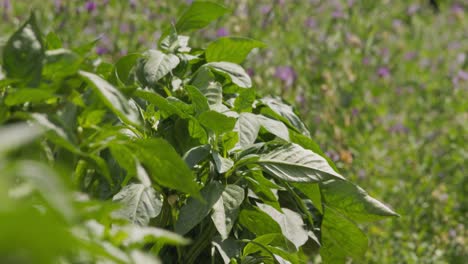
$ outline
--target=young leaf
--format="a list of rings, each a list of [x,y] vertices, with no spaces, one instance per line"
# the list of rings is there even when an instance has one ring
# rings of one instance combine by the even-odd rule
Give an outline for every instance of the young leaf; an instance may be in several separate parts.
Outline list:
[[[301,192],[308,198],[312,201],[313,205],[317,208],[320,213],[323,213],[322,200],[319,184],[303,183],[291,183],[292,187],[293,186]]]
[[[42,68],[42,61],[44,57],[44,49],[40,33],[34,14],[32,13],[28,21],[10,37],[3,50],[3,68],[5,71],[8,78],[25,80],[35,86],[38,82],[41,76]]]
[[[196,112],[201,113],[210,110],[207,99],[202,93],[202,92],[195,87],[190,85],[186,85],[185,88],[189,94]]]
[[[204,67],[208,67],[221,74],[224,76],[228,77],[231,81],[233,83],[242,88],[249,88],[252,86],[252,82],[249,75],[248,75],[242,67],[237,64],[232,63],[228,62],[212,62],[204,65]]]
[[[321,188],[325,203],[330,207],[334,208],[338,212],[357,222],[367,222],[379,220],[391,216],[399,216],[384,204],[368,195],[367,192],[358,186],[346,181],[342,181],[330,180],[321,184]]]
[[[53,92],[49,90],[32,88],[21,88],[23,89],[13,90],[8,93],[4,101],[6,106],[10,106],[22,104],[29,102],[30,103],[37,103],[42,102],[48,99],[54,98]]]
[[[281,233],[282,231],[280,225],[266,213],[256,207],[249,206],[244,208],[240,211],[238,220],[240,224],[254,234],[258,236],[265,234],[276,233]]]
[[[139,59],[140,59],[142,55],[138,53],[132,53],[134,54],[129,54],[121,58],[115,63],[114,70],[114,74],[115,78],[121,82],[123,84],[129,84],[131,83],[129,77],[138,60]]]
[[[81,71],[79,73],[86,82],[96,91],[103,102],[106,106],[110,108],[113,112],[125,122],[133,124],[138,124],[140,123],[138,110],[134,107],[132,107],[127,98],[122,95],[119,90],[118,90],[106,81],[97,75],[89,72]]]
[[[258,135],[260,128],[260,123],[255,114],[249,113],[241,113],[237,121],[234,130],[239,134],[239,138],[238,147],[244,148],[254,143]]]
[[[161,211],[162,206],[162,202],[157,195],[156,191],[150,186],[140,183],[133,183],[126,186],[118,193],[113,197],[113,201],[118,202],[122,204],[122,208],[116,212],[116,215],[128,219],[131,223],[143,226],[146,226],[151,218],[158,216]]]
[[[258,206],[261,210],[269,215],[280,225],[283,235],[296,246],[296,250],[307,242],[308,238],[307,232],[304,228],[304,223],[301,216],[297,213],[287,208],[282,208],[283,214],[267,204],[258,204]]]
[[[137,140],[130,146],[136,156],[148,170],[151,178],[158,183],[164,186],[185,192],[197,196],[199,188],[196,182],[193,174],[182,159],[168,142],[162,139],[156,138],[153,139]]]
[[[216,40],[208,45],[205,52],[205,55],[207,62],[225,61],[239,64],[243,62],[252,49],[257,48],[261,48],[266,47],[265,43],[255,40],[247,38],[237,37],[224,37]]]
[[[203,113],[199,115],[198,119],[199,121],[202,125],[218,134],[220,134],[231,131],[234,127],[236,122],[235,118],[229,117],[223,114],[211,110],[209,111],[203,112]]]
[[[341,215],[331,208],[326,207],[324,217],[322,223],[322,246],[320,249],[320,254],[324,263],[345,263],[346,257],[351,257],[358,261],[363,258],[368,246],[368,240],[364,233],[352,222],[345,217]]]
[[[213,206],[213,212],[211,218],[222,239],[223,240],[227,239],[230,233],[235,221],[236,221],[239,213],[239,208],[242,203],[244,199],[244,189],[238,185],[234,185],[228,184],[225,188],[221,196],[217,202]]]
[[[286,141],[290,141],[288,128],[282,122],[269,118],[266,117],[262,115],[256,115],[257,119],[261,126],[265,128],[268,132]]]
[[[231,159],[222,157],[218,152],[213,152],[212,156],[216,166],[217,171],[221,174],[226,172],[230,170],[233,167],[234,163]]]
[[[200,192],[201,196],[204,200],[196,199],[192,197],[188,200],[186,204],[180,209],[179,217],[175,225],[175,231],[180,234],[183,235],[190,231],[194,227],[206,217],[212,209],[213,205],[218,201],[222,194],[224,188],[219,182],[213,181],[203,188]]]
[[[166,54],[158,50],[149,50],[142,55],[144,59],[141,59],[137,65],[136,73],[139,79],[143,84],[152,86],[156,84],[158,81],[169,73],[175,68],[176,68],[180,61],[176,55],[172,54]]]
[[[182,118],[188,118],[189,116],[167,99],[156,93],[151,91],[141,90],[135,90],[134,95],[139,97],[153,104],[158,107],[160,111],[163,111],[166,115],[167,117],[171,115],[175,114]]]
[[[209,2],[196,1],[186,10],[178,20],[175,26],[176,30],[180,33],[200,29],[208,25],[209,23],[223,15],[228,11],[225,7],[215,3]]]
[[[275,149],[268,153],[261,155],[258,162],[263,168],[267,172],[274,177],[291,182],[318,182],[334,177],[343,180],[345,179],[332,169],[324,158],[319,155],[296,144],[290,143]]]

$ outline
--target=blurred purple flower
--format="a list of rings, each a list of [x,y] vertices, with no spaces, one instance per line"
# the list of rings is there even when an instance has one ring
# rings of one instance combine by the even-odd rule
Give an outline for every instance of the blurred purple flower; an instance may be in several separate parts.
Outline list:
[[[457,14],[461,14],[465,11],[464,10],[463,6],[458,3],[456,3],[452,5],[451,8],[452,13]]]
[[[120,50],[120,55],[123,56],[127,55],[128,54],[128,50],[127,49],[124,49]]]
[[[272,7],[269,5],[264,5],[260,6],[260,13],[265,15],[265,14],[269,13]]]
[[[89,12],[91,13],[92,12],[96,9],[97,6],[95,2],[93,1],[87,1],[85,4],[85,9]]]
[[[379,67],[377,71],[378,76],[382,78],[386,78],[390,76],[390,69],[388,67],[382,66],[383,67]]]
[[[358,116],[360,112],[358,108],[353,108],[351,113],[353,117],[357,117]]]
[[[332,17],[336,19],[344,18],[345,16],[344,12],[340,9],[335,9],[332,14]]]
[[[275,77],[276,77],[280,79],[284,82],[286,86],[291,86],[294,82],[295,81],[297,76],[296,73],[292,67],[288,66],[281,66],[276,68]]]
[[[347,1],[348,7],[353,7],[355,3],[355,0],[349,0]]]
[[[457,234],[456,230],[453,228],[452,227],[449,231],[449,235],[451,239],[456,238]]]
[[[305,96],[303,92],[299,93],[298,93],[295,98],[296,103],[300,105],[302,107],[304,107],[306,102]]]
[[[4,11],[8,11],[11,7],[11,5],[10,0],[4,0],[3,3],[3,5]]]
[[[455,50],[460,48],[461,46],[460,42],[456,41],[452,42],[451,41],[448,45],[448,49],[451,50]]]
[[[457,75],[459,79],[460,79],[464,81],[468,81],[468,72],[461,70],[460,70]]]
[[[137,0],[129,0],[129,4],[132,9],[135,9],[137,5]]]
[[[407,10],[407,14],[411,16],[412,15],[413,15],[419,11],[420,7],[418,4],[413,4],[409,6]]]
[[[222,27],[218,29],[216,33],[216,36],[219,37],[224,37],[229,35],[229,31],[226,28]]]
[[[405,53],[404,58],[404,59],[410,61],[408,60],[412,60],[416,58],[417,54],[416,52],[412,51]]]
[[[403,22],[399,19],[394,19],[392,23],[392,26],[397,29],[401,28],[403,24]]]
[[[305,26],[311,29],[315,29],[317,26],[317,21],[313,18],[307,18],[304,23]]]
[[[97,46],[96,49],[96,54],[101,55],[105,54],[109,52],[108,48],[107,48],[103,46]]]
[[[367,174],[365,170],[364,169],[360,169],[358,172],[358,178],[361,179],[361,180],[366,178]]]
[[[249,76],[252,77],[254,76],[255,72],[253,68],[248,68],[246,71]]]
[[[120,32],[123,33],[128,33],[130,31],[130,27],[128,23],[124,23],[120,24]]]
[[[328,157],[334,162],[338,161],[340,157],[339,158],[339,154],[335,151],[333,150],[329,150],[325,152],[325,155]]]
[[[190,5],[191,3],[192,5],[193,0],[186,0],[186,3]]]
[[[362,60],[362,64],[365,65],[369,65],[370,63],[370,58],[366,57],[365,56]]]
[[[405,134],[409,132],[409,129],[401,123],[396,123],[398,124],[395,124],[389,128],[389,132],[392,133],[405,133]]]
[[[458,54],[457,55],[457,61],[459,64],[463,64],[465,62],[466,58],[466,57],[465,53],[460,53]]]
[[[55,11],[58,13],[62,11],[63,11],[63,5],[62,0],[56,0],[54,1]]]

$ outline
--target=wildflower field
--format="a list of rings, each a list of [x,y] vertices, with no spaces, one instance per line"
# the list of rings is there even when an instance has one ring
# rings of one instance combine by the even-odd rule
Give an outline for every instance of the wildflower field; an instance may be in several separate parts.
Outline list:
[[[0,0],[0,263],[468,263],[468,172],[468,2],[461,0],[419,1],[361,0],[243,0],[229,1],[75,0]]]

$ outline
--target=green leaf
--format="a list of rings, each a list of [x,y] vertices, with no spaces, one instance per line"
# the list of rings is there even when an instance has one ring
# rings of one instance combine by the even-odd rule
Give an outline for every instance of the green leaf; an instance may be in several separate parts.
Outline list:
[[[256,115],[251,113],[241,113],[236,123],[234,130],[238,133],[239,139],[238,146],[242,148],[248,147],[250,145],[254,143],[258,135],[260,128],[260,123]]]
[[[250,206],[248,207],[244,207],[240,212],[238,220],[240,224],[254,234],[258,236],[266,234],[275,233],[282,233],[280,225],[266,213],[255,207]]]
[[[186,91],[188,92],[195,109],[196,113],[201,113],[209,110],[210,109],[208,103],[207,98],[203,95],[201,91],[196,88],[195,86],[188,85],[186,86],[185,87]]]
[[[179,217],[175,225],[175,231],[180,234],[183,235],[190,231],[194,227],[204,219],[209,214],[212,209],[213,205],[218,201],[222,194],[224,188],[219,182],[213,181],[203,188],[200,192],[203,202],[202,200],[191,197],[187,202],[180,210]]]
[[[296,246],[296,250],[307,242],[308,238],[307,232],[304,228],[304,223],[301,216],[297,213],[287,208],[282,208],[282,212],[280,212],[274,208],[268,205],[264,204],[258,204],[258,206],[262,211],[266,213],[280,225],[283,235]]]
[[[211,242],[213,245],[218,251],[225,264],[232,264],[231,259],[241,255],[242,243],[234,239],[230,238],[222,240],[223,239],[219,236],[215,236]]]
[[[217,112],[215,111],[210,110],[210,111],[203,112],[203,113],[199,115],[198,119],[201,124],[207,128],[218,134],[220,134],[231,131],[234,127],[236,122],[236,119]]]
[[[313,140],[309,137],[302,134],[300,134],[292,130],[289,131],[291,142],[295,143],[301,146],[306,149],[308,149],[320,155],[325,158],[331,167],[336,171],[338,171],[338,170],[332,160],[324,154],[319,145]]]
[[[313,205],[317,208],[319,212],[323,214],[322,199],[319,184],[303,183],[291,183],[292,187],[293,186],[301,192],[308,198],[312,201]]]
[[[324,207],[325,213],[322,222],[322,246],[320,249],[320,254],[324,263],[345,263],[346,257],[351,257],[358,261],[362,261],[368,246],[368,240],[364,233],[352,222],[329,207]]]
[[[38,28],[34,13],[32,13],[28,21],[9,38],[3,50],[3,68],[5,71],[8,78],[15,79],[22,79],[34,86],[37,84],[41,76],[42,68],[42,61],[44,57],[44,49],[39,28]]]
[[[272,191],[282,188],[271,181],[267,179],[262,175],[262,171],[258,168],[250,168],[248,173],[245,177],[249,184],[250,189],[266,204],[270,205],[277,210],[281,210],[281,207],[279,203],[277,193]]]
[[[327,206],[331,207],[348,218],[357,222],[369,222],[383,219],[390,216],[399,216],[384,204],[368,195],[367,192],[358,186],[346,181],[342,181],[330,180],[321,184],[322,195]]]
[[[169,73],[175,68],[176,68],[180,61],[176,55],[172,54],[166,54],[158,50],[149,50],[142,55],[143,57],[138,63],[136,72],[139,79],[144,85],[154,86],[158,81]]]
[[[223,61],[235,63],[239,64],[243,62],[252,49],[257,48],[261,48],[266,47],[265,43],[253,39],[238,37],[223,37],[214,41],[209,44],[205,51],[205,55],[207,62],[212,62]]]
[[[288,128],[282,122],[269,118],[266,117],[262,115],[256,115],[257,119],[262,127],[263,127],[270,133],[286,141],[290,141]]]
[[[224,173],[228,171],[233,167],[234,163],[235,162],[228,158],[225,158],[219,154],[220,153],[214,151],[212,155],[217,170],[220,174]]]
[[[175,26],[178,33],[180,33],[188,31],[197,30],[202,28],[206,26],[211,22],[223,15],[228,11],[225,7],[215,3],[209,2],[196,1],[186,10],[178,20]]]
[[[274,259],[274,263],[284,264],[305,263],[304,261],[299,259],[297,255],[293,253],[295,246],[290,242],[280,233],[272,233],[256,237],[255,239],[251,241],[244,247],[243,252],[243,256],[254,254],[258,252],[263,256],[269,257]]]
[[[13,90],[8,93],[4,101],[5,105],[10,106],[26,103],[26,102],[35,103],[43,102],[48,99],[53,98],[54,98],[54,96],[53,92],[49,90],[30,88],[22,88],[24,89],[20,89],[13,91]]]
[[[11,124],[0,127],[0,156],[5,153],[9,151],[13,150],[31,142],[44,133],[44,129],[36,125],[26,123],[22,121],[22,123]]]
[[[236,221],[239,213],[239,208],[242,203],[244,199],[244,189],[240,186],[228,184],[225,188],[221,196],[217,202],[213,206],[213,212],[211,218],[216,228],[221,236],[222,240],[227,239],[230,233],[235,221]]]
[[[158,138],[153,139],[137,140],[130,146],[136,156],[143,164],[148,171],[150,177],[158,183],[164,186],[185,192],[192,195],[198,196],[199,187],[192,172],[170,144],[166,141]]]
[[[344,180],[344,178],[332,169],[324,158],[319,155],[296,144],[290,143],[275,149],[266,154],[262,154],[258,162],[263,168],[267,172],[271,175],[280,179],[291,182],[319,182],[332,177]]]
[[[82,77],[98,94],[104,104],[126,123],[136,124],[140,124],[138,109],[130,104],[128,99],[123,95],[114,87],[109,83],[97,75],[83,71],[78,72]]]
[[[126,247],[135,246],[143,246],[149,243],[159,243],[171,245],[186,245],[190,243],[190,240],[187,239],[176,233],[171,232],[167,230],[155,227],[144,227],[136,225],[126,225],[124,226],[116,226],[112,228],[111,232],[117,237],[124,237],[120,244]]]
[[[59,37],[58,35],[53,32],[49,32],[46,37],[46,48],[49,50],[59,49],[62,48],[62,42]]]
[[[113,201],[122,204],[122,208],[116,212],[116,215],[123,218],[128,219],[131,223],[146,226],[149,222],[151,218],[158,216],[161,211],[162,206],[162,202],[159,198],[155,190],[150,186],[140,183],[133,183],[126,186],[118,193],[113,197]]]
[[[204,160],[208,158],[211,149],[210,145],[206,144],[206,145],[197,146],[189,150],[184,154],[183,158],[189,168],[192,168],[199,163]]]
[[[220,83],[216,82],[211,82],[206,86],[204,86],[200,88],[200,90],[207,99],[209,104],[212,105],[217,105],[222,104],[222,99],[223,101],[222,94],[222,87]]]
[[[249,88],[252,86],[252,82],[249,75],[248,75],[242,67],[237,64],[236,64],[229,62],[212,62],[204,65],[204,67],[208,67],[219,73],[224,76],[229,78],[233,84],[235,84],[240,87],[243,88]]]
[[[268,106],[271,110],[262,109],[262,114],[268,115],[274,118],[282,121],[292,128],[298,131],[307,136],[311,136],[310,135],[307,128],[297,115],[294,112],[293,108],[289,105],[285,104],[280,100],[275,98],[268,97],[261,99],[261,102]]]
[[[130,74],[134,68],[138,60],[139,59],[140,59],[142,55],[138,53],[132,53],[134,54],[129,54],[121,58],[115,63],[114,72],[115,73],[113,73],[117,80],[118,80],[123,84],[131,84]]]
[[[168,100],[155,92],[142,90],[135,90],[134,95],[139,97],[153,104],[159,108],[159,110],[164,112],[165,113],[167,117],[171,115],[175,114],[182,118],[188,118],[189,116]]]
[[[162,262],[156,257],[152,254],[148,253],[138,250],[134,250],[130,252],[130,259],[131,259],[133,264],[145,263],[146,264],[161,264]]]
[[[238,97],[235,99],[234,104],[234,110],[238,112],[252,112],[252,108],[254,103],[256,99],[256,93],[254,89],[242,89],[237,93],[239,93]]]
[[[46,51],[45,58],[45,63],[43,71],[43,75],[48,78],[53,79],[58,79],[73,75],[77,73],[80,67],[82,60],[78,55],[71,51],[66,49],[57,49],[55,50],[50,50]]]

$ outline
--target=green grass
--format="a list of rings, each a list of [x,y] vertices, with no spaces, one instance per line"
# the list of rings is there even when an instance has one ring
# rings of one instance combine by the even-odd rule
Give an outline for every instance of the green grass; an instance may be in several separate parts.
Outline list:
[[[402,216],[397,219],[383,221],[366,227],[371,243],[366,262],[371,263],[462,263],[468,258],[466,218],[468,202],[464,195],[468,192],[466,170],[468,131],[468,80],[463,80],[463,73],[468,71],[468,5],[456,10],[453,6],[457,1],[442,1],[440,13],[435,13],[426,1],[414,1],[411,7],[406,1],[358,1],[351,7],[342,0],[340,13],[334,1],[301,1],[250,1],[226,1],[234,15],[226,17],[194,37],[194,42],[215,39],[217,30],[224,27],[231,35],[248,36],[265,42],[269,46],[252,54],[244,66],[255,70],[253,79],[259,92],[281,94],[296,104],[308,124],[313,136],[336,162],[342,174],[352,179],[374,196],[392,207]],[[9,35],[28,15],[28,9],[36,9],[44,29],[56,31],[65,42],[84,43],[106,34],[96,46],[107,48],[106,59],[116,58],[126,52],[141,51],[153,46],[163,28],[159,26],[176,17],[177,11],[186,1],[139,1],[133,10],[127,1],[110,1],[108,6],[100,6],[90,14],[84,9],[85,1],[67,1],[65,11],[56,12],[52,1],[12,1],[12,9],[2,9],[3,20],[0,26],[0,46]],[[293,66],[297,76],[291,86],[274,76],[278,66]],[[416,4],[420,8],[413,14],[409,12]],[[382,67],[388,68],[388,76],[380,77],[386,74]],[[265,7],[275,2],[270,10]]]

